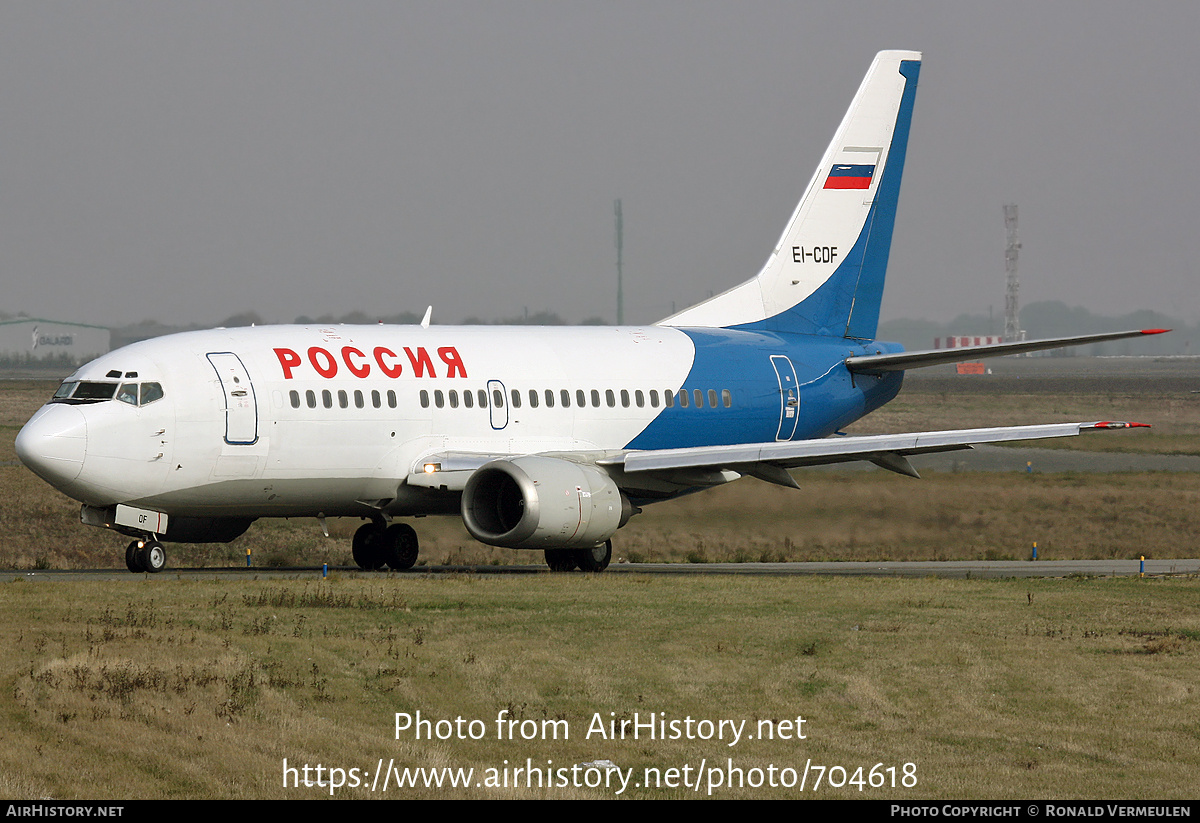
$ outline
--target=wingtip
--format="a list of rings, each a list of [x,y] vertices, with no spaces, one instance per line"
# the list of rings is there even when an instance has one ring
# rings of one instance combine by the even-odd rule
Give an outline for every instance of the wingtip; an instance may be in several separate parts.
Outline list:
[[[1166,333],[1171,331],[1171,329],[1158,328],[1156,329],[1145,329],[1141,330],[1141,334],[1146,335],[1150,335]]]
[[[1111,421],[1101,421],[1087,425],[1087,428],[1096,429],[1115,429],[1136,428],[1141,427],[1150,428],[1152,424],[1148,424],[1137,422]]]

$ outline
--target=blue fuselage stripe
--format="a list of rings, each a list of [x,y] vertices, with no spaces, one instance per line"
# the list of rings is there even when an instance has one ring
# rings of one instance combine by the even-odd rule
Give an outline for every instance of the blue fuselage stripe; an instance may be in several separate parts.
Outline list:
[[[692,340],[696,350],[693,366],[680,389],[701,390],[705,406],[698,408],[692,400],[686,407],[663,408],[654,420],[627,446],[632,449],[656,449],[775,441],[780,430],[781,404],[780,383],[770,357],[783,355],[793,363],[799,388],[798,423],[789,439],[796,440],[826,436],[892,399],[900,389],[904,373],[895,371],[881,377],[852,375],[842,363],[851,354],[898,351],[902,348],[894,344],[872,343],[869,348],[841,339],[820,336],[734,330],[686,328],[680,330]],[[722,389],[732,392],[732,407],[709,406],[708,390],[715,390],[720,402]]]

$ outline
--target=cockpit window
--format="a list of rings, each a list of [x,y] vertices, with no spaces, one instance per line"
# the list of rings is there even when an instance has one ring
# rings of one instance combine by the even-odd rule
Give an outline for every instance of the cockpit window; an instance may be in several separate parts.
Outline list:
[[[160,383],[156,382],[149,382],[141,384],[141,405],[146,405],[160,399],[164,396],[164,392]]]
[[[94,402],[112,399],[118,387],[116,383],[86,381],[81,381],[71,396],[72,400],[80,402]]]
[[[101,402],[115,399],[134,406],[144,406],[163,398],[164,392],[160,383],[156,382],[118,384],[114,382],[84,381],[67,381],[60,385],[50,402],[70,404],[85,404]]]

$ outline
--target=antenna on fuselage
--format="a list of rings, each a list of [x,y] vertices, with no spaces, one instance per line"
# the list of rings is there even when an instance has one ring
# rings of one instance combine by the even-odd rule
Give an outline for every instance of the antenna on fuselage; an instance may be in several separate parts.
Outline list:
[[[432,310],[431,304],[427,309],[420,323],[421,327],[427,329],[430,325]]]

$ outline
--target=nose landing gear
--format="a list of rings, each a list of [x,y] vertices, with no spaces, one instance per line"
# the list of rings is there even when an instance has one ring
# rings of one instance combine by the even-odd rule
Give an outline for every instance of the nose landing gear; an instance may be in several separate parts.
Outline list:
[[[165,548],[161,543],[152,538],[133,540],[127,547],[125,557],[127,567],[131,572],[138,573],[145,572],[156,573],[165,568],[166,557]]]

